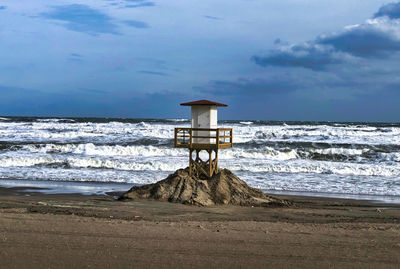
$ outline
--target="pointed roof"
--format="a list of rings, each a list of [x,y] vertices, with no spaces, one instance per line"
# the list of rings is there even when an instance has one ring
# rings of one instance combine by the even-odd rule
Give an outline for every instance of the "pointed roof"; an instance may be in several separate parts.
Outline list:
[[[216,106],[227,107],[228,105],[212,101],[208,100],[197,100],[199,101],[194,101],[190,102],[182,103],[179,105],[186,106],[195,106],[199,105],[212,106]]]

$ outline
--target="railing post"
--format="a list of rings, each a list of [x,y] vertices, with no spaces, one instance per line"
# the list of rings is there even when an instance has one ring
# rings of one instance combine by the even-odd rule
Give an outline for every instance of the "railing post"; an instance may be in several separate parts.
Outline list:
[[[231,129],[230,132],[230,144],[232,148],[233,145],[233,129]]]
[[[177,147],[177,129],[179,128],[175,128],[174,131],[175,132],[174,137],[174,146]]]
[[[212,158],[212,150],[210,150],[208,151],[209,155],[209,177],[212,177],[213,173]]]
[[[190,128],[189,131],[189,147],[192,148],[192,128]]]
[[[193,151],[190,147],[189,151],[189,155],[190,153],[189,158],[189,176],[191,177],[193,174],[193,166],[192,153]]]
[[[217,139],[216,144],[218,150],[219,147],[219,140],[220,134],[220,130],[218,127],[217,132]]]

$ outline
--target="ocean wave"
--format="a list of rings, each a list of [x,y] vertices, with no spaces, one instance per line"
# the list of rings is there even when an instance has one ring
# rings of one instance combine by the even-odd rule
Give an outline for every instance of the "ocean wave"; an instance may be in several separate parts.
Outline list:
[[[182,119],[184,118],[180,119],[166,119],[166,121],[177,122],[188,122],[191,120],[187,119]]]
[[[173,139],[174,133],[174,129],[178,123],[174,121],[138,121],[126,122],[122,121],[96,122],[63,122],[70,119],[39,119],[32,124],[20,121],[16,122],[10,122],[2,121],[0,127],[3,141],[25,141],[42,142],[51,141],[66,142],[70,141],[103,142],[112,142],[119,143],[140,138]],[[233,127],[234,131],[234,143],[245,143],[253,141],[261,143],[274,142],[297,142],[349,144],[359,144],[378,145],[382,144],[393,145],[400,145],[400,129],[398,126],[390,127],[391,126],[384,127],[362,126],[356,128],[354,125],[350,127],[345,127],[325,125],[269,125],[251,124],[250,121],[232,124],[225,122],[219,127]],[[189,121],[182,121],[182,127],[189,127]]]
[[[275,160],[285,161],[286,160],[299,159],[323,161],[339,161],[366,162],[372,163],[389,161],[400,162],[398,151],[391,152],[387,152],[385,148],[325,148],[321,149],[310,147],[304,147],[292,148],[288,147],[254,146],[253,148],[239,147],[235,147],[231,149],[226,149],[219,152],[220,158],[227,159],[236,159],[240,161],[244,159]],[[30,144],[20,145],[0,143],[0,150],[13,151],[17,151],[34,153],[49,154],[64,154],[88,156],[99,156],[108,157],[117,156],[130,158],[145,157],[158,157],[162,156],[169,157],[180,157],[187,156],[187,150],[173,147],[171,140],[158,145],[153,143],[162,143],[158,140],[152,141],[141,140],[125,145],[98,145],[91,143],[73,144]]]
[[[1,158],[0,159],[0,167],[26,167],[38,165],[43,164],[47,164],[57,162],[59,162],[53,158],[37,157],[38,158],[20,157],[3,157]]]
[[[396,152],[394,153],[377,153],[378,156],[380,160],[385,161],[400,162],[400,152]]]
[[[187,156],[187,151],[184,149],[170,147],[166,147],[135,145],[130,145],[126,146],[120,145],[96,145],[92,143],[88,143],[84,144],[38,144],[34,145],[30,144],[19,147],[20,150],[24,150],[33,153],[56,154],[71,154],[91,156],[103,156],[107,157],[112,156],[147,157],[161,156],[170,157]],[[279,160],[286,160],[298,158],[298,156],[295,150],[284,150],[280,151],[268,147],[256,150],[246,150],[238,148],[220,151],[221,158],[231,159],[240,158],[262,159]]]
[[[349,157],[356,156],[360,156],[369,152],[371,152],[371,149],[362,149],[342,148],[334,148],[316,149],[313,148],[309,149],[310,154],[311,153],[316,153],[320,155],[331,156],[342,156]]]
[[[257,126],[255,127],[244,127],[235,129],[235,135],[241,136],[239,137],[240,142],[247,142],[252,140],[257,141],[292,141],[315,142],[337,143],[360,144],[393,144],[400,145],[400,128],[396,127],[385,128],[384,131],[375,127],[367,127],[359,129],[355,128],[349,128],[326,126]]]
[[[4,157],[0,159],[0,167],[37,167],[39,166],[57,168],[84,168],[107,169],[121,170],[138,171],[136,170],[145,171],[173,171],[182,168],[183,163],[172,160],[169,162],[164,162],[161,160],[134,161],[126,161],[97,158],[59,158],[31,157],[33,158],[25,157]]]
[[[228,159],[230,158],[221,159],[220,163],[221,167],[227,167],[232,170],[237,171],[241,171],[271,173],[281,173],[296,174],[300,173],[345,175],[364,176],[400,177],[400,165],[392,165],[379,163],[371,164],[354,163],[346,162],[319,161],[296,159],[289,159],[284,162],[281,161],[282,156],[278,156],[276,160],[246,159],[240,162],[236,158]],[[25,157],[21,156],[5,157],[0,158],[0,167],[28,167],[37,166],[59,168],[82,168],[105,169],[124,170],[135,171],[139,170],[144,171],[173,171],[187,166],[188,162],[187,155],[183,156],[169,157],[163,156],[131,159],[121,159],[97,157],[69,156],[64,157],[60,156],[52,158],[46,157]]]
[[[234,149],[221,151],[221,159],[250,159],[273,160],[279,160],[281,161],[295,159],[299,158],[299,156],[295,150],[285,149],[281,150],[277,150],[269,147],[265,147],[265,148],[254,150]]]
[[[295,161],[285,162],[287,163],[277,162],[239,163],[229,163],[230,169],[235,170],[254,172],[282,173],[293,174],[303,173],[306,174],[331,174],[347,176],[370,176],[393,177],[400,177],[400,165],[392,166],[394,165],[370,164],[347,163],[324,161],[293,160]]]
[[[178,156],[182,155],[183,151],[182,149],[177,149],[170,147],[166,148],[162,148],[153,146],[141,146],[105,145],[96,145],[92,143],[87,143],[83,144],[51,144],[29,145],[25,145],[20,148],[33,153],[41,153],[52,154],[56,153],[67,154],[73,154],[93,156],[134,156],[138,157],[161,156]]]
[[[259,121],[246,122],[242,121],[222,121],[219,126],[233,128],[234,136],[234,148],[219,150],[219,164],[234,171],[254,185],[267,186],[273,177],[280,178],[271,188],[277,187],[301,189],[308,179],[311,186],[322,186],[325,180],[330,180],[324,190],[341,190],[346,192],[348,187],[363,188],[364,193],[370,189],[377,193],[388,190],[391,186],[382,186],[383,182],[391,182],[394,192],[399,192],[398,181],[400,177],[400,124],[304,123],[267,123]],[[11,118],[11,120],[0,120],[0,178],[11,176],[22,178],[86,180],[100,181],[139,182],[145,177],[147,181],[164,178],[170,172],[188,165],[188,150],[173,148],[174,127],[178,126],[189,127],[191,121],[184,119],[156,120],[132,119],[74,119],[75,122],[62,119],[52,119],[39,121],[35,118]],[[365,185],[365,181],[372,182],[371,186]],[[295,177],[297,181],[291,181]],[[353,184],[348,186],[346,182]]]
[[[76,120],[72,119],[56,118],[52,118],[48,119],[36,119],[37,122],[54,123],[74,123],[75,121]]]

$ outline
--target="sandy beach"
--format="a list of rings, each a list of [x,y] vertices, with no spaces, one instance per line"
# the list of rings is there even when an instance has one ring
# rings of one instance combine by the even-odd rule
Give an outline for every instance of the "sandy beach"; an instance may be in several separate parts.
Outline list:
[[[101,267],[124,268],[281,268],[400,268],[400,205],[382,204],[363,201],[307,197],[279,196],[294,201],[294,206],[269,208],[228,206],[201,207],[153,201],[117,201],[111,196],[59,195],[49,195],[26,191],[22,188],[0,188],[0,257],[2,268],[88,268]]]

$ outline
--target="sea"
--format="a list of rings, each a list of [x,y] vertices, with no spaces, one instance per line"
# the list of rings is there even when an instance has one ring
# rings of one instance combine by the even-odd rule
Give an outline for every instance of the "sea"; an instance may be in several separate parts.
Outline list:
[[[33,191],[52,193],[102,194],[112,192],[127,191],[131,186],[153,183],[165,178],[176,170],[188,166],[189,154],[187,149],[173,148],[174,127],[190,127],[190,121],[186,119],[135,119],[0,117],[0,187],[15,187],[24,186]],[[219,150],[219,167],[228,168],[251,186],[272,194],[301,195],[361,199],[394,203],[400,203],[400,123],[294,122],[263,121],[219,121],[219,127],[233,128],[233,148]]]

